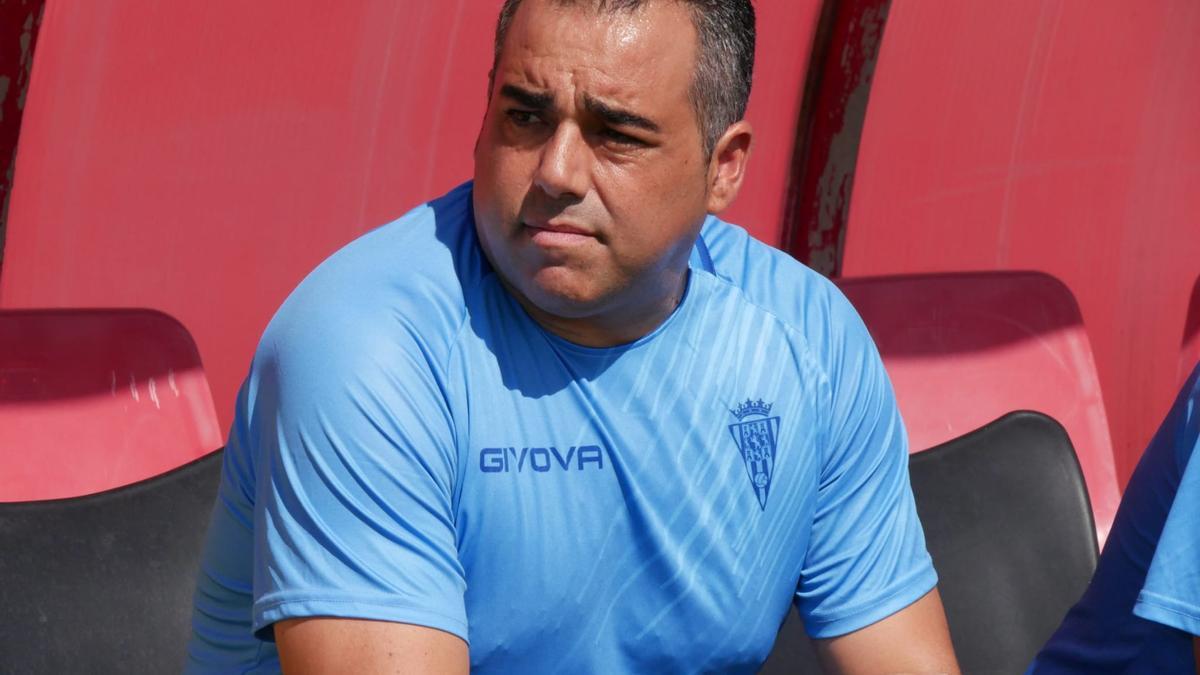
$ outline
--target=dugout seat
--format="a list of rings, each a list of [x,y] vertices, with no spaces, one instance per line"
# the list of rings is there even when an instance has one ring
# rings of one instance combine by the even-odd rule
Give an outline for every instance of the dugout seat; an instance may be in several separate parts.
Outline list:
[[[211,395],[195,343],[186,329],[169,315],[146,309],[49,309],[0,311],[0,502],[72,497],[129,484],[192,461],[223,444]]]
[[[1101,542],[1106,536],[1120,501],[1111,437],[1092,351],[1078,306],[1070,290],[1054,277],[1038,272],[972,272],[844,279],[837,282],[862,316],[880,350],[909,433],[911,452],[917,452],[961,436],[1013,410],[1039,410],[1063,424],[1077,453],[1088,488]]]
[[[962,437],[910,457],[910,476],[928,547],[939,575],[939,586],[962,671],[970,673],[1021,673],[1085,590],[1097,563],[1098,550],[1089,498],[1078,461],[1065,429],[1049,416],[1033,412],[1014,412]]]
[[[222,451],[217,451],[162,475],[108,491],[70,499],[0,503],[0,671],[18,673],[73,673],[122,674],[179,672],[183,665],[190,628],[191,602],[204,539],[220,476]]]
[[[958,438],[910,456],[910,477],[928,548],[939,576],[939,588],[959,662],[964,673],[1021,673],[1085,590],[1094,570],[1098,556],[1092,512],[1079,464],[1065,430],[1055,420],[1036,412],[1014,412]],[[762,673],[820,673],[798,617],[793,610]]]

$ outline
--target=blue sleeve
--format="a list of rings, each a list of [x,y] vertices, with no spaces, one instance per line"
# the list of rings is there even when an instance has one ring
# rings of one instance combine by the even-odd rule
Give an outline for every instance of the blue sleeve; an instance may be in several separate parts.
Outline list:
[[[809,634],[816,638],[836,637],[862,628],[905,608],[931,590],[937,581],[915,507],[908,475],[908,441],[892,389],[874,344],[860,318],[840,292],[829,287],[828,314],[814,345],[827,365],[830,396],[825,450],[809,547],[797,593],[797,604]]]
[[[253,630],[268,640],[272,623],[289,618],[325,616],[381,620],[429,626],[467,639],[464,572],[457,556],[454,511],[457,459],[453,422],[440,369],[447,347],[430,342],[413,326],[413,317],[393,304],[390,312],[357,297],[353,289],[327,280],[317,285],[322,297],[313,298],[303,285],[273,320],[264,337],[252,369],[249,435],[256,457],[254,528]],[[442,327],[432,333],[447,343],[448,328]]]
[[[183,673],[226,673],[244,669],[244,664],[256,662],[264,651],[251,631],[251,611],[252,599],[251,576],[253,541],[253,501],[254,469],[247,452],[242,413],[250,394],[248,381],[239,389],[236,406],[237,415],[222,456],[222,475],[209,524],[195,590],[192,620],[192,637],[188,646],[188,660]]]
[[[1142,618],[1179,629],[1193,635],[1200,635],[1200,461],[1196,460],[1200,452],[1200,381],[1194,373],[1190,391],[1182,393],[1171,415],[1171,444],[1181,477],[1141,591],[1134,607],[1134,613]]]

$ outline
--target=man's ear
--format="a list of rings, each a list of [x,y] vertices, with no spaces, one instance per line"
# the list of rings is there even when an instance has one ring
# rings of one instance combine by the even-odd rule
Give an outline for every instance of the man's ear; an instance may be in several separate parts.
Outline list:
[[[753,131],[750,124],[743,119],[729,126],[716,143],[709,161],[708,174],[708,193],[707,212],[714,214],[720,213],[732,203],[740,190],[744,177],[752,143]]]

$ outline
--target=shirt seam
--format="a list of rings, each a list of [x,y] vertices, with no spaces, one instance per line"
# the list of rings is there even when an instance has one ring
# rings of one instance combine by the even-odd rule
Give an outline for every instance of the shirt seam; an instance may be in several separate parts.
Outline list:
[[[923,590],[914,600],[918,599],[937,587],[937,576],[931,565],[923,565],[896,583],[895,589],[886,595],[861,602],[859,607],[825,618],[819,618],[820,615],[809,614],[805,616],[805,621],[811,621],[815,624],[826,625],[853,620],[857,617],[870,612],[874,607],[891,601],[902,595],[910,589],[911,585],[927,574],[933,572],[933,583],[930,587]]]
[[[408,603],[391,603],[353,599],[335,598],[324,596],[310,596],[308,597],[294,597],[270,601],[255,609],[255,614],[260,616],[269,612],[281,609],[286,605],[307,604],[314,604],[351,605],[359,607],[367,607],[392,610],[407,610],[427,614],[444,620],[466,629],[467,623],[464,619],[450,615],[438,610],[431,609]]]
[[[826,423],[823,427],[826,448],[832,443],[832,430],[828,428],[828,423],[833,417],[832,411],[834,403],[832,381],[829,371],[817,356],[809,340],[801,329],[781,317],[773,310],[747,295],[743,287],[719,274],[714,263],[712,271],[704,270],[695,270],[708,274],[720,283],[736,292],[744,302],[762,312],[774,320],[787,331],[797,336],[802,344],[804,357],[820,376],[822,388],[825,394],[825,419]]]
[[[751,298],[747,295],[742,287],[726,279],[718,273],[692,268],[696,271],[707,274],[715,279],[720,283],[738,293],[741,298],[749,305],[768,315],[788,331],[799,337],[803,344],[804,356],[809,362],[817,368],[823,380],[822,384],[829,386],[830,380],[828,371],[815,355],[814,350],[804,332],[790,322],[783,319],[773,310]]]
[[[1200,610],[1195,610],[1189,605],[1186,607],[1179,607],[1179,605],[1186,605],[1189,603],[1181,603],[1170,598],[1152,592],[1142,591],[1139,595],[1136,604],[1149,605],[1156,609],[1196,621],[1200,621]]]

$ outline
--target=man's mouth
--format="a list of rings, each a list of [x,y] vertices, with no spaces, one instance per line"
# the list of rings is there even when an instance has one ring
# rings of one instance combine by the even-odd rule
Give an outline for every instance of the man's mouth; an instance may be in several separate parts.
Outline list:
[[[525,232],[529,235],[532,242],[540,247],[551,248],[558,248],[585,244],[596,239],[595,233],[585,227],[572,223],[554,220],[546,221],[527,220],[522,222]]]

